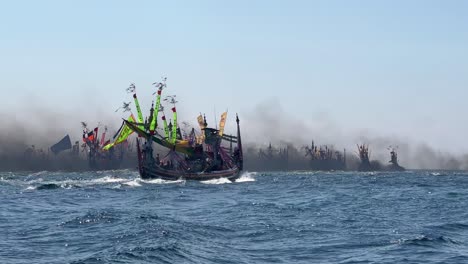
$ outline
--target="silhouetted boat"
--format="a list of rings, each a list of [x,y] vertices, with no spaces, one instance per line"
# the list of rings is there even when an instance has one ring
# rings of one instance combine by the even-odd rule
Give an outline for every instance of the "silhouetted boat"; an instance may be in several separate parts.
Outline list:
[[[378,161],[370,161],[370,155],[369,146],[364,144],[362,145],[358,145],[358,152],[360,160],[360,165],[359,163],[358,171],[379,171],[383,168],[382,167]]]
[[[119,169],[122,163],[124,155],[128,142],[124,141],[125,144],[118,145],[107,148],[105,146],[109,144],[110,140],[105,140],[107,129],[106,127],[99,140],[98,138],[98,126],[93,130],[88,130],[86,124],[87,123],[82,122],[83,128],[84,128],[83,133],[83,147],[87,152],[88,167],[92,170],[102,170]]]
[[[397,153],[395,149],[390,147],[390,152],[391,158],[389,162],[391,164],[387,166],[387,170],[392,171],[405,171],[405,168],[399,165],[398,162],[398,158]]]
[[[346,152],[344,149],[343,153],[335,150],[331,147],[326,146],[328,145],[318,147],[312,140],[311,147],[305,145],[306,155],[310,157],[310,161],[309,163],[310,169],[318,171],[346,170]]]

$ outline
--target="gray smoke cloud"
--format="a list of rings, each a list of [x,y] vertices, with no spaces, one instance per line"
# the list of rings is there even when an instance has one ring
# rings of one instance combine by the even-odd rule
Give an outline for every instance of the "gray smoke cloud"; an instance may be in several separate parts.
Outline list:
[[[308,120],[300,120],[292,113],[288,113],[282,106],[278,98],[270,98],[240,113],[241,127],[247,163],[249,159],[253,167],[261,165],[258,160],[258,152],[260,148],[265,148],[271,143],[277,150],[281,148],[288,148],[291,161],[289,169],[307,169],[307,160],[303,146],[309,145],[313,139],[316,144],[332,146],[337,150],[347,149],[348,163],[354,168],[357,161],[356,144],[369,144],[371,153],[371,159],[376,160],[385,165],[390,159],[388,146],[398,147],[400,165],[412,169],[432,169],[463,170],[468,169],[468,155],[458,155],[435,148],[424,142],[415,142],[404,137],[393,135],[378,135],[368,130],[355,131],[342,126],[332,119],[327,113],[319,112],[310,115]],[[19,166],[24,163],[23,154],[28,147],[35,145],[37,149],[47,149],[68,133],[73,141],[81,142],[82,132],[81,121],[87,121],[90,130],[100,123],[109,127],[108,136],[112,136],[121,123],[121,119],[119,114],[114,113],[113,109],[102,108],[96,103],[79,108],[55,111],[49,106],[32,103],[27,107],[17,111],[13,114],[9,109],[2,110],[0,114],[4,124],[0,130],[0,156],[2,160],[0,168]],[[179,115],[179,122],[187,121],[192,126],[198,128],[195,118],[199,113],[190,113],[180,106]],[[230,134],[235,134],[234,113],[229,113],[226,131]],[[170,112],[166,110],[166,116],[172,116]]]
[[[243,139],[250,148],[265,148],[270,142],[276,146],[283,146],[290,144],[300,151],[301,147],[314,141],[318,144],[325,144],[339,150],[347,148],[348,161],[357,159],[357,144],[369,144],[371,153],[371,160],[379,161],[382,165],[387,165],[390,159],[389,148],[391,146],[397,149],[400,165],[410,169],[432,169],[455,170],[468,170],[468,155],[456,154],[433,147],[427,143],[414,141],[402,136],[392,135],[378,135],[374,132],[366,130],[357,131],[353,129],[348,129],[340,125],[325,113],[321,112],[312,114],[308,120],[297,119],[293,113],[288,113],[283,109],[279,100],[275,98],[271,98],[260,103],[247,111],[243,112]]]
[[[76,140],[81,144],[82,130],[81,121],[88,121],[88,128],[93,129],[100,121],[102,130],[106,124],[108,127],[108,137],[113,135],[113,133],[119,126],[121,121],[118,116],[112,116],[112,110],[108,114],[100,109],[96,106],[93,110],[92,114],[82,109],[54,111],[52,107],[45,105],[40,105],[31,100],[31,103],[21,109],[17,109],[13,114],[11,109],[1,110],[0,117],[3,121],[3,125],[0,129],[0,170],[28,170],[38,168],[46,169],[57,168],[66,168],[64,161],[68,162],[70,167],[84,169],[86,164],[83,160],[73,161],[64,154],[54,155],[48,151],[51,146],[61,140],[65,135],[69,135],[73,145]],[[28,150],[32,149],[33,144],[35,150],[38,154],[32,158],[26,154]],[[100,130],[99,134],[104,131]]]

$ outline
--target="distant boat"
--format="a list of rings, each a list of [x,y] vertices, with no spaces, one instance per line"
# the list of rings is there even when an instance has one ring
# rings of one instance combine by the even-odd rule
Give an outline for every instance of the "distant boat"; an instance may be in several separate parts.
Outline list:
[[[269,143],[268,147],[259,149],[257,155],[255,156],[256,160],[253,164],[256,170],[269,171],[283,171],[289,169],[289,146],[283,147],[285,148],[279,147],[280,148],[273,147],[271,143]]]
[[[304,147],[306,151],[306,156],[310,157],[309,165],[312,170],[319,171],[327,171],[342,170],[346,170],[346,149],[342,153],[333,149],[332,147],[328,147],[327,145],[323,146],[317,146],[313,140],[311,146],[306,146]]]
[[[87,130],[86,123],[82,123],[84,129],[83,132],[83,147],[87,152],[88,165],[89,169],[94,170],[104,170],[117,169],[121,166],[125,152],[128,142],[124,142],[125,144],[114,146],[108,149],[104,148],[111,140],[105,141],[105,137],[107,132],[107,127],[101,135],[101,139],[98,139],[98,126],[93,130]]]
[[[364,172],[373,171],[380,171],[382,168],[379,162],[375,161],[370,162],[370,155],[369,146],[364,144],[356,146],[358,147],[358,152],[360,160],[360,165],[359,163],[358,171],[366,171]]]
[[[406,169],[405,168],[399,165],[398,162],[397,154],[396,149],[391,147],[389,148],[391,156],[390,165],[386,166],[381,165],[380,162],[376,161],[370,161],[370,155],[369,146],[364,144],[362,145],[358,145],[358,151],[359,157],[361,162],[358,168],[358,171],[403,171]]]
[[[399,165],[398,162],[397,152],[396,152],[395,148],[391,148],[390,151],[391,158],[389,162],[391,164],[387,166],[387,170],[392,171],[405,171],[405,168]]]

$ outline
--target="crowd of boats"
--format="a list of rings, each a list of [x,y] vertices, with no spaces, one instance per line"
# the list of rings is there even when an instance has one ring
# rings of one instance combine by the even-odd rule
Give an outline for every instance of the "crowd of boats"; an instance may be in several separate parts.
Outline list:
[[[370,159],[369,145],[357,145],[356,151],[350,153],[345,150],[340,151],[331,146],[325,145],[318,145],[314,142],[309,146],[303,146],[298,148],[291,144],[287,144],[282,147],[275,147],[270,143],[267,147],[259,148],[251,147],[246,149],[246,167],[258,171],[275,171],[298,170],[327,171],[402,171],[406,169],[399,165],[397,151],[397,147],[389,146],[389,158],[388,165],[383,164],[379,161]]]
[[[358,145],[355,153],[337,150],[327,145],[317,145],[313,140],[311,145],[299,147],[288,144],[284,147],[274,148],[271,143],[265,148],[249,145],[244,152],[242,138],[240,117],[235,115],[236,132],[232,135],[225,132],[225,126],[228,119],[228,111],[221,114],[220,121],[213,126],[209,126],[205,115],[199,114],[196,119],[197,127],[188,127],[184,121],[184,128],[179,124],[175,96],[166,96],[163,100],[163,92],[168,88],[164,79],[160,82],[154,83],[154,100],[146,115],[141,110],[134,83],[126,91],[132,94],[136,113],[134,116],[130,102],[125,103],[118,109],[129,114],[115,134],[109,136],[107,127],[99,125],[91,129],[85,121],[81,123],[83,131],[82,139],[72,144],[70,137],[67,135],[45,152],[36,150],[33,145],[25,151],[25,161],[31,163],[31,169],[46,164],[53,160],[57,161],[54,168],[60,169],[60,165],[72,165],[71,169],[84,168],[92,170],[105,170],[136,166],[142,178],[147,178],[208,180],[218,178],[237,179],[244,169],[255,171],[270,171],[303,170],[326,171],[345,170],[376,171],[381,170],[400,171],[405,169],[398,164],[397,148],[390,148],[390,158],[389,165],[384,166],[370,159],[369,145]],[[167,106],[172,113],[172,119],[168,122],[165,112]]]

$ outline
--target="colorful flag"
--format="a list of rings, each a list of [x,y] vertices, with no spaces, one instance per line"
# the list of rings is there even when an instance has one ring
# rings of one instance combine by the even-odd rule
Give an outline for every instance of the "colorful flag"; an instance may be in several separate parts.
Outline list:
[[[87,133],[84,130],[83,137],[83,142],[94,141],[95,135],[94,137],[94,133],[95,132],[91,131]]]
[[[143,122],[143,114],[142,114],[138,99],[137,98],[136,92],[133,96],[137,112],[138,122],[140,124],[144,123]],[[142,125],[138,126],[142,129],[143,129],[143,126]]]
[[[202,115],[200,114],[197,118],[197,120],[201,129],[203,130],[205,128],[204,124],[204,120]]]
[[[177,114],[176,109],[174,106],[172,109],[173,113],[174,125],[173,123],[172,130],[172,143],[175,144],[177,139]]]
[[[221,116],[219,127],[219,136],[223,136],[224,130],[225,125],[227,117],[227,112],[224,112]]]
[[[57,143],[50,147],[50,149],[55,155],[59,153],[64,150],[71,149],[72,147],[71,141],[69,135],[67,135]]]
[[[205,124],[203,116],[200,114],[197,118],[197,120],[201,130],[201,136],[199,137],[197,137],[197,144],[202,144],[205,138],[205,133],[204,128],[205,130]]]
[[[93,140],[89,139],[94,142],[94,141],[98,140],[98,128],[97,126],[94,130],[93,139],[91,139]]]
[[[160,102],[161,98],[162,88],[159,88],[157,92],[156,107],[155,105],[153,117],[151,121],[150,127],[150,131],[153,132],[157,127],[157,119],[159,111],[160,106]]]
[[[117,139],[112,143],[110,143],[104,146],[103,149],[103,150],[107,150],[114,146],[119,144],[125,141],[134,131],[129,127],[125,124],[117,137]],[[128,119],[129,122],[135,122],[135,119],[133,115],[131,115]]]
[[[102,146],[104,146],[105,141],[105,137],[107,128],[106,129],[102,134],[100,144]]]

